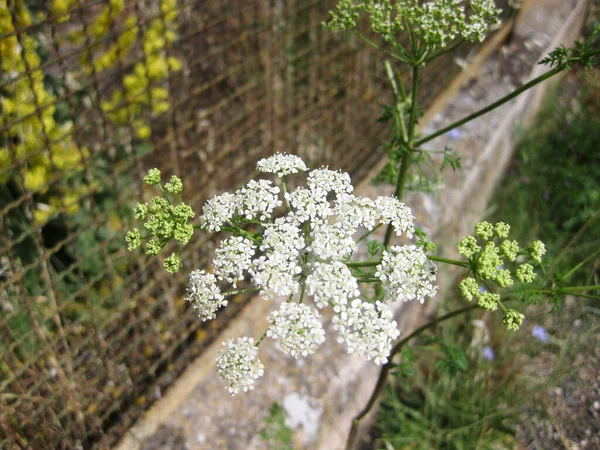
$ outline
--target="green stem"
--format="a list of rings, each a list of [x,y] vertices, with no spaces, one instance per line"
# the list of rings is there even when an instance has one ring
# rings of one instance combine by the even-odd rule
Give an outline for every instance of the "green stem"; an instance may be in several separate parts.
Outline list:
[[[288,200],[286,195],[287,193],[287,189],[285,181],[285,176],[282,176],[281,178],[282,188],[284,199],[286,206],[288,212],[291,212],[291,207]]]
[[[300,296],[299,301],[298,303],[301,304],[303,303],[304,294],[305,294],[306,283],[304,282],[302,282],[302,284]]]
[[[401,56],[394,53],[388,51],[384,49],[375,43],[370,40],[360,33],[356,27],[353,31],[355,32],[357,36],[367,44],[372,47],[381,52],[393,58],[403,62],[408,62],[406,59]]]
[[[402,197],[408,171],[411,160],[411,154],[412,142],[414,138],[414,133],[417,115],[417,99],[419,76],[419,66],[413,66],[412,79],[412,85],[410,111],[410,118],[407,143],[407,147],[404,150],[401,162],[394,195],[396,198],[401,199]],[[387,228],[384,240],[384,246],[387,247],[391,239],[392,231],[392,226],[390,222]]]
[[[371,267],[378,266],[381,262],[381,260],[377,261],[363,261],[346,263],[346,265],[350,268]]]
[[[357,244],[359,243],[369,236],[382,226],[384,225],[381,223],[380,223],[371,230],[367,232],[357,240]]]
[[[462,39],[459,39],[456,43],[451,46],[434,53],[424,59],[424,62],[428,62],[441,56],[459,47],[466,40]]]
[[[589,285],[587,286],[578,286],[564,287],[559,289],[560,292],[585,291],[588,290],[594,291],[595,290],[600,290],[600,285]]]
[[[361,278],[357,279],[357,282],[360,283],[372,283],[381,281],[377,278],[373,277],[369,278]]]
[[[169,204],[170,205],[172,205],[171,201],[166,192],[163,188],[161,184],[159,183],[158,185],[159,189]]]
[[[579,270],[582,266],[586,264],[590,261],[595,258],[598,253],[600,253],[600,247],[599,249],[593,252],[585,259],[573,267],[567,274],[562,277],[564,280],[568,280],[572,274]]]
[[[416,124],[417,114],[417,99],[419,76],[419,65],[413,66],[412,81],[411,104],[411,113],[410,118],[408,142],[409,142],[409,147],[412,147],[412,142],[414,138],[414,132]]]
[[[447,264],[454,265],[462,267],[467,268],[469,267],[468,263],[463,261],[455,260],[447,258],[431,255],[427,255],[427,258],[433,261],[440,262]]]
[[[269,326],[266,331],[263,333],[259,339],[255,344],[256,348],[257,346],[258,348],[267,335],[269,328]]]
[[[346,444],[346,450],[352,450],[360,422],[368,414],[375,404],[377,400],[382,394],[386,384],[388,375],[393,367],[393,357],[400,352],[405,345],[412,339],[428,329],[433,327],[442,322],[477,308],[479,306],[475,304],[456,310],[432,320],[417,329],[399,341],[393,348],[388,358],[388,362],[382,366],[376,385],[367,404],[359,414],[353,419],[350,432]]]
[[[400,168],[395,191],[395,195],[399,200],[402,196],[405,183],[408,172],[408,168],[410,164],[410,152],[407,148],[404,153],[400,164]],[[391,223],[387,226],[383,247],[387,247],[391,239],[392,229],[392,225]]]
[[[246,293],[255,292],[260,290],[260,288],[256,287],[252,288],[239,289],[221,293],[224,296],[229,296]]]
[[[418,147],[427,142],[445,133],[466,123],[495,109],[516,97],[525,91],[561,72],[562,72],[562,68],[557,67],[549,71],[528,82],[518,89],[486,107],[464,118],[449,125],[426,137],[419,140],[415,143],[415,147]]]
[[[600,296],[592,295],[588,294],[576,293],[572,293],[569,295],[572,295],[576,297],[580,297],[585,298],[596,300],[600,300]]]
[[[407,142],[408,140],[408,134],[404,118],[404,113],[402,107],[403,102],[393,70],[389,61],[387,59],[384,63],[387,76],[392,88],[393,93],[394,97],[396,110],[396,114],[401,130],[404,141]]]

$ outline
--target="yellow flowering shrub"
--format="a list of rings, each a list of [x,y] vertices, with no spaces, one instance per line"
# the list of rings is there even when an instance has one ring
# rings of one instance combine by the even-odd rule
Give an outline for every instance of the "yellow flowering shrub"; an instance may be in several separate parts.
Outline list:
[[[45,74],[41,66],[43,62],[38,53],[39,39],[32,33],[27,32],[16,34],[16,30],[27,30],[35,20],[44,20],[49,13],[51,19],[61,23],[70,19],[69,11],[78,4],[77,0],[51,0],[45,10],[34,15],[23,0],[12,1],[9,9],[8,0],[0,0],[0,35],[7,35],[0,39],[0,82],[3,86],[0,96],[3,121],[11,127],[0,137],[0,182],[5,184],[16,169],[22,178],[23,190],[44,196],[43,203],[38,203],[34,213],[35,223],[44,223],[60,209],[68,213],[77,211],[78,202],[72,200],[83,194],[83,190],[70,187],[64,183],[52,186],[52,180],[60,173],[73,173],[83,169],[83,160],[89,156],[88,148],[76,145],[72,137],[73,122],[69,120],[59,122],[55,119],[57,96],[45,86]],[[181,69],[181,61],[174,57],[167,57],[166,49],[176,38],[176,21],[178,12],[176,0],[161,0],[159,6],[160,12],[152,13],[141,34],[136,15],[130,14],[121,19],[126,10],[124,0],[109,0],[108,4],[101,10],[85,29],[69,33],[68,38],[72,44],[86,47],[80,58],[81,71],[74,67],[71,74],[77,79],[114,69],[118,63],[126,63],[136,42],[140,41],[142,53],[129,72],[122,76],[122,89],[116,89],[101,106],[109,121],[118,126],[131,125],[140,140],[151,137],[150,121],[142,116],[146,110],[155,115],[165,112],[170,108],[167,89],[160,86],[160,82],[166,80],[170,73]],[[120,30],[115,40],[111,36],[116,28]]]
[[[44,82],[44,73],[40,68],[42,61],[36,50],[38,45],[34,38],[26,34],[15,35],[15,30],[26,28],[32,24],[31,14],[22,0],[14,2],[12,16],[9,10],[7,0],[0,0],[0,34],[9,34],[0,40],[1,81],[4,86],[0,94],[4,121],[9,127],[5,132],[0,147],[0,182],[6,183],[10,175],[16,170],[21,174],[24,189],[32,193],[47,194],[47,203],[39,206],[34,212],[35,222],[44,223],[60,208],[70,211],[76,211],[79,203],[73,200],[78,191],[64,186],[54,187],[48,192],[50,182],[57,172],[70,172],[82,169],[82,160],[87,157],[89,152],[85,147],[79,148],[71,138],[73,122],[57,123],[54,117],[57,99],[55,95],[47,91]]]

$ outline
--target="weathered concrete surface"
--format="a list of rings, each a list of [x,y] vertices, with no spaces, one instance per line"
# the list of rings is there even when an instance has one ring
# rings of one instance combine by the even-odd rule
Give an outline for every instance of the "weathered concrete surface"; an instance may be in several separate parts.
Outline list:
[[[184,374],[129,432],[117,447],[121,450],[138,449],[211,449],[264,449],[269,447],[257,435],[272,403],[277,402],[285,408],[289,422],[294,430],[295,448],[334,450],[343,448],[352,418],[367,401],[379,370],[374,364],[347,355],[331,336],[316,354],[305,360],[296,360],[280,353],[269,339],[261,345],[260,356],[267,370],[253,392],[230,397],[215,373],[215,359],[222,340],[243,335],[259,337],[266,327],[265,316],[278,305],[257,298],[230,325],[219,340],[191,364]],[[432,233],[437,242],[451,243],[468,231],[482,214],[494,185],[504,170],[514,147],[515,129],[531,116],[543,95],[544,86],[463,127],[460,132],[443,136],[431,142],[428,147],[442,148],[446,145],[454,147],[462,158],[463,170],[455,174],[448,172],[438,193],[432,196],[412,195],[408,201],[415,213],[418,225]],[[577,35],[586,0],[536,0],[529,2],[515,28],[512,43],[487,57],[475,60],[476,70],[466,70],[461,80],[452,87],[456,94],[435,105],[425,120],[424,135],[488,104],[544,70],[535,64],[543,54],[562,43],[569,45]],[[436,302],[431,302],[427,307],[417,304],[398,305],[397,315],[401,331],[408,332],[435,308]],[[364,183],[356,188],[360,195],[390,194],[388,188],[375,188]],[[453,246],[441,246],[441,252],[452,255]],[[447,285],[441,275],[440,286]],[[326,328],[332,328],[328,317]]]

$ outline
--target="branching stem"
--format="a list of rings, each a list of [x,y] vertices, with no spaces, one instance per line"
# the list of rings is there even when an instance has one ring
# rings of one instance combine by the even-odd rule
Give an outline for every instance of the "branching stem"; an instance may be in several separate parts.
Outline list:
[[[393,357],[400,352],[405,345],[418,335],[430,328],[434,327],[438,324],[454,317],[468,312],[478,307],[478,305],[474,304],[456,310],[434,319],[420,327],[399,341],[393,348],[388,359],[388,362],[382,366],[376,385],[366,405],[361,411],[353,420],[346,445],[346,450],[352,450],[353,446],[361,420],[369,413],[382,393],[385,387],[389,373],[393,367]]]

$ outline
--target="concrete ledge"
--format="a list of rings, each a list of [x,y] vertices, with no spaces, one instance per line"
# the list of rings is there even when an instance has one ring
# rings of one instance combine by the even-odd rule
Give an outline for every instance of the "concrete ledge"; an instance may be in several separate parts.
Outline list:
[[[116,448],[120,450],[155,449],[264,449],[269,448],[257,435],[272,403],[277,402],[285,408],[294,431],[295,448],[334,450],[343,448],[352,417],[363,407],[372,390],[379,370],[378,366],[347,355],[331,337],[314,356],[305,360],[296,360],[280,353],[268,339],[261,347],[260,356],[267,371],[253,392],[230,397],[215,373],[215,358],[223,340],[244,335],[259,336],[266,327],[265,315],[277,305],[257,298],[225,329],[220,339],[199,356],[165,394],[129,431]],[[445,175],[444,185],[435,196],[415,195],[408,202],[414,210],[419,226],[430,231],[437,241],[455,242],[457,236],[464,235],[483,212],[490,194],[510,159],[515,143],[514,128],[530,119],[538,107],[546,89],[545,84],[540,86],[488,115],[461,128],[459,139],[444,135],[432,142],[430,147],[443,148],[445,144],[454,147],[463,159],[463,171]],[[429,112],[424,132],[439,128],[482,107],[542,72],[544,68],[536,65],[541,56],[561,44],[570,45],[579,33],[587,0],[531,0],[516,25],[512,47],[497,50],[502,38],[484,48],[484,52],[450,89]],[[403,334],[409,331],[435,308],[435,301],[426,308],[419,304],[398,304],[396,314]],[[528,66],[509,74],[503,69],[522,53],[528,54]],[[391,193],[385,188],[376,188],[365,183],[357,187],[359,195],[385,195]],[[448,285],[441,276],[440,286]],[[453,250],[449,245],[446,253],[450,255]],[[328,319],[326,329],[332,326]],[[470,85],[461,88],[468,80]]]

